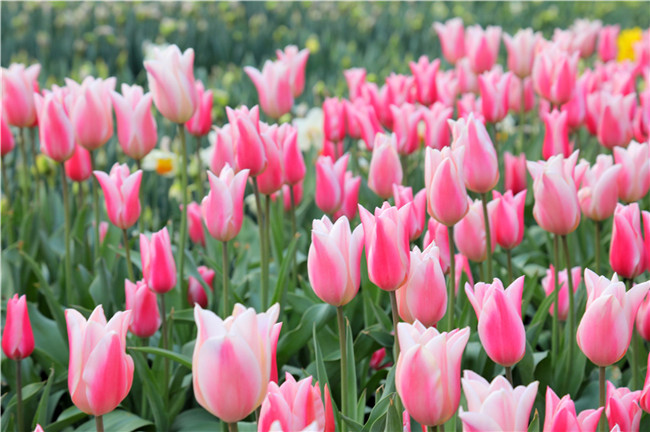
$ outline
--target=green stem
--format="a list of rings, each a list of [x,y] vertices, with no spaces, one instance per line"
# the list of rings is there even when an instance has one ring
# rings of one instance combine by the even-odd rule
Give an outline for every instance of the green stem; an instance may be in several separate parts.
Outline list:
[[[525,114],[525,93],[522,88],[519,114],[518,137],[517,153],[519,154],[523,152],[524,145],[524,136]],[[523,88],[523,82],[522,85]]]
[[[640,337],[637,331],[635,326],[633,330],[632,339],[632,362],[631,366],[632,370],[632,390],[639,390],[642,388],[639,373],[640,366],[638,361],[640,356],[641,350]]]
[[[449,283],[448,304],[447,309],[448,321],[447,330],[450,331],[453,329],[455,308],[455,254],[453,238],[453,225],[447,227],[448,232],[449,248],[450,270],[449,279]]]
[[[17,410],[17,414],[18,432],[25,432],[24,416],[23,409],[22,386],[22,371],[21,358],[16,361],[16,391],[17,405],[16,403]]]
[[[601,227],[602,221],[595,221],[594,226],[595,224],[595,270],[596,274],[600,275],[600,264],[601,258],[600,260],[601,237]]]
[[[607,418],[605,413],[606,393],[606,387],[605,383],[606,379],[606,368],[601,366],[599,369],[599,407],[603,407],[603,409],[599,423],[599,432],[605,432],[607,429]]]
[[[559,240],[557,235],[553,236],[554,259],[555,263],[553,277],[554,284],[553,299],[554,310],[552,322],[552,338],[551,357],[552,365],[556,364],[559,346],[559,317],[558,319],[559,311],[559,293],[560,287],[558,281],[558,271],[560,266],[559,245]]]
[[[103,419],[101,415],[99,416],[95,416],[96,427],[96,431],[99,432],[104,432],[104,430]]]
[[[238,426],[237,422],[232,422],[234,423],[227,423],[228,427],[228,431],[231,432],[238,432]]]
[[[166,315],[165,297],[164,294],[160,294],[161,308],[162,326],[161,330],[162,336],[163,349],[168,350],[167,318]],[[164,359],[164,369],[163,394],[165,405],[167,404],[168,387],[169,377],[169,362],[166,356]]]
[[[295,204],[295,199],[293,191],[293,186],[290,185],[288,189],[289,189],[290,201],[291,205],[290,212],[291,223],[292,233],[292,239],[296,236],[298,231],[297,228],[296,218],[295,211],[296,213]],[[292,263],[291,282],[292,280],[291,288],[295,289],[297,282],[297,275],[298,271],[297,264],[297,259],[296,255],[297,253],[297,249],[295,249],[292,258]],[[281,305],[281,311],[283,305],[283,301]]]
[[[184,281],[184,259],[187,234],[187,208],[188,204],[187,183],[187,151],[186,146],[185,133],[183,124],[178,124],[178,133],[181,143],[181,159],[180,163],[181,169],[181,185],[183,210],[181,213],[181,218],[180,237],[177,262],[179,263],[178,283],[181,293]]]
[[[37,159],[36,145],[34,137],[33,129],[32,127],[30,151],[31,150],[32,157],[35,170],[35,181],[36,195],[40,200],[40,182],[41,184],[40,174],[37,163]]]
[[[340,356],[341,370],[341,411],[343,415],[348,416],[350,415],[347,409],[348,404],[347,399],[348,399],[347,378],[347,360],[345,319],[342,306],[337,306],[337,317],[339,333],[339,341],[341,357]]]
[[[93,203],[94,223],[94,260],[96,261],[99,256],[100,237],[99,230],[100,221],[99,206],[98,181],[94,176],[90,180],[92,184]],[[93,170],[96,170],[98,168],[96,162],[95,151],[90,151],[91,165]]]
[[[512,368],[513,367],[507,366],[505,368],[505,375],[510,384],[513,385]]]
[[[569,343],[568,357],[572,362],[574,349],[576,333],[575,312],[574,301],[575,303],[574,294],[573,279],[571,276],[571,263],[569,250],[567,236],[563,234],[562,241],[564,252],[566,259],[566,264],[567,278],[569,293],[569,312],[568,316],[570,332],[569,333],[569,338],[568,345]],[[559,281],[556,281],[556,286],[559,291]]]
[[[126,229],[122,229],[123,235],[123,239],[125,250],[129,279],[134,282],[136,281],[135,279],[133,267],[130,256],[130,252],[128,234]]]
[[[479,280],[481,281],[485,281],[485,277],[484,270],[483,262],[478,262],[477,264],[479,275]]]
[[[396,363],[400,353],[399,339],[398,334],[398,329],[397,329],[399,321],[399,317],[396,296],[396,291],[390,291],[389,293],[390,297],[392,317],[394,334],[394,359]]]
[[[196,157],[198,169],[197,180],[198,185],[199,201],[205,196],[204,186],[203,181],[203,171],[201,158],[200,154],[201,148],[201,137],[196,135]]]
[[[484,225],[486,235],[487,263],[487,282],[490,283],[492,282],[492,255],[490,225],[487,206],[487,193],[481,193],[482,205],[483,209]]]
[[[256,204],[258,220],[258,225],[260,238],[261,270],[261,306],[262,310],[266,310],[268,299],[268,283],[269,285],[268,276],[268,258],[266,244],[264,214],[261,202],[257,178],[253,178],[253,187]]]
[[[139,218],[138,219],[138,226],[140,234],[145,232],[144,222],[144,218],[143,214],[145,213],[146,204],[144,199],[143,198],[143,188],[141,187],[139,191],[139,197],[141,205],[141,213]],[[142,170],[141,164],[141,160],[140,159],[136,159],[136,164],[137,170]],[[144,173],[143,171],[143,175],[144,177]]]
[[[506,249],[507,262],[508,280],[508,285],[512,284],[513,279],[512,258],[512,254],[510,249]]]
[[[69,195],[66,175],[65,172],[64,165],[60,164],[61,171],[64,215],[64,225],[65,259],[64,265],[65,277],[65,291],[66,304],[71,304],[72,299],[71,284],[72,271],[70,258],[70,218],[69,199]]]
[[[7,175],[7,169],[5,163],[5,157],[1,157],[0,160],[2,175],[2,183],[5,194],[7,198],[6,219],[4,224],[8,239],[7,247],[14,243],[13,234],[13,207],[11,201],[11,190]]]
[[[26,141],[24,135],[24,128],[20,128],[19,137],[20,135],[20,144],[19,146],[23,163],[22,179],[23,199],[23,211],[27,208],[29,204],[29,176],[29,166],[27,158],[26,145]]]
[[[223,297],[222,301],[223,305],[222,316],[224,320],[228,316],[229,306],[229,295],[228,291],[229,279],[229,272],[228,249],[228,242],[223,240],[222,245],[222,259],[223,293]]]

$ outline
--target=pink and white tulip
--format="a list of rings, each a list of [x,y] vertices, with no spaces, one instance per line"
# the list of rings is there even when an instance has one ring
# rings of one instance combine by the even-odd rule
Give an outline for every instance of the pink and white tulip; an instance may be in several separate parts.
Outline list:
[[[128,229],[136,223],[140,215],[141,209],[139,194],[142,175],[142,171],[139,170],[132,174],[126,164],[121,165],[117,163],[111,169],[110,174],[100,171],[93,171],[93,172],[104,192],[107,212],[110,221],[116,226],[121,229]]]

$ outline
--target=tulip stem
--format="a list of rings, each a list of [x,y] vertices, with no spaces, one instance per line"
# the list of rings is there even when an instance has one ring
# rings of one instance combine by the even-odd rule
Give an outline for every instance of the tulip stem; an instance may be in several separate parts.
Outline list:
[[[607,418],[605,414],[606,392],[606,387],[605,383],[606,379],[606,368],[602,366],[599,369],[599,407],[603,407],[599,423],[599,432],[605,432],[607,429]]]
[[[100,414],[100,416],[95,416],[96,430],[98,432],[104,432],[104,429],[103,418]]]
[[[237,422],[232,422],[234,423],[227,423],[228,427],[228,431],[231,432],[238,432],[238,426]]]
[[[16,406],[17,410],[17,416],[18,432],[25,432],[24,418],[23,409],[22,386],[22,368],[21,359],[16,359],[16,396],[17,402]]]
[[[163,349],[168,350],[167,320],[166,315],[165,299],[164,294],[160,294],[161,308],[162,326],[161,330],[162,334],[162,339]],[[166,405],[167,401],[168,384],[169,376],[169,364],[168,359],[166,356],[164,359],[164,367],[163,396]]]
[[[222,263],[223,293],[223,300],[222,298],[223,305],[222,316],[224,320],[228,316],[229,306],[229,295],[228,291],[229,279],[229,272],[228,249],[228,242],[223,240],[222,245]]]
[[[505,369],[505,375],[508,381],[511,385],[513,385],[512,368],[511,366],[506,366]]]
[[[92,184],[93,204],[94,222],[94,260],[96,261],[99,256],[100,237],[99,230],[100,221],[99,208],[98,181],[94,176],[90,180]],[[95,151],[89,151],[90,154],[92,170],[96,170],[97,168],[96,160],[95,155]]]
[[[453,329],[455,306],[455,254],[453,238],[453,225],[447,227],[448,232],[449,248],[449,257],[450,265],[449,282],[448,305],[447,309],[448,319],[448,323],[447,330],[450,331]]]
[[[185,248],[187,233],[187,208],[188,204],[187,185],[187,153],[185,136],[184,125],[182,124],[178,124],[178,133],[181,143],[181,159],[180,163],[181,167],[181,185],[183,210],[181,213],[180,237],[178,253],[179,273],[178,282],[181,293],[184,280],[184,262]]]
[[[399,321],[399,317],[396,296],[396,291],[389,291],[390,298],[393,324],[394,336],[394,359],[396,363],[400,353],[399,339],[397,329]]]
[[[558,235],[553,236],[554,259],[555,263],[553,273],[554,289],[552,294],[553,296],[553,305],[552,332],[551,363],[555,365],[557,358],[557,353],[559,345],[559,327],[558,323],[559,309],[559,294],[558,271],[560,266],[559,245]]]
[[[131,281],[135,282],[135,279],[133,267],[130,256],[130,252],[128,234],[126,229],[122,229],[123,235],[123,239],[125,250],[126,259],[129,278]]]
[[[138,225],[139,231],[140,233],[144,233],[145,229],[144,224],[144,218],[142,213],[144,213],[144,208],[146,204],[143,199],[143,188],[140,188],[139,193],[139,198],[142,205],[142,211],[139,218],[138,219]],[[142,170],[141,164],[141,160],[140,159],[136,159],[136,164],[137,170]],[[143,174],[144,176],[144,171]]]
[[[23,199],[23,212],[28,207],[29,203],[29,183],[28,170],[29,164],[28,164],[26,148],[26,142],[24,134],[24,128],[20,128],[19,137],[20,135],[20,146],[19,146],[23,163],[22,179]]]
[[[201,157],[200,153],[201,149],[201,137],[196,135],[196,157],[198,169],[197,180],[198,185],[199,201],[205,196],[204,186],[203,181],[203,173]]]
[[[573,356],[576,333],[574,298],[574,294],[573,279],[571,275],[571,264],[567,236],[563,234],[562,241],[564,252],[566,259],[566,263],[567,279],[569,291],[569,312],[568,317],[570,330],[568,358],[573,362]],[[556,288],[559,292],[559,281],[556,281]]]
[[[72,299],[71,286],[71,273],[72,275],[70,256],[70,212],[69,205],[68,186],[64,166],[61,162],[60,166],[61,168],[62,188],[64,212],[64,237],[65,249],[64,267],[65,275],[65,294],[66,304],[69,304]]]
[[[35,142],[35,138],[32,127],[30,148],[32,156],[35,172],[35,181],[36,197],[40,200],[40,174],[36,160],[37,155],[36,151]],[[25,129],[21,129],[21,133]]]
[[[292,232],[294,238],[296,237],[298,230],[297,231],[295,200],[293,189],[293,187],[291,184],[288,189],[289,189],[290,201],[291,205],[290,212]],[[292,263],[291,282],[292,280],[291,288],[295,290],[297,279],[297,275],[298,271],[297,266],[297,260],[296,256],[297,252],[297,249],[295,249],[292,258]]]
[[[7,198],[7,216],[4,224],[6,228],[6,231],[8,239],[7,247],[14,243],[13,234],[13,223],[7,223],[7,220],[13,220],[13,207],[11,204],[11,193],[10,184],[8,181],[7,172],[7,168],[5,164],[5,157],[1,157],[0,159],[2,175],[2,182],[3,188]]]
[[[510,249],[506,249],[507,262],[508,278],[508,285],[512,284],[513,279],[512,258],[512,254]]]
[[[347,401],[348,397],[347,380],[347,360],[345,319],[344,317],[343,306],[337,306],[337,317],[339,336],[341,372],[341,413],[345,416],[349,416],[347,407],[348,403]]]
[[[265,310],[268,299],[268,258],[266,244],[264,214],[261,202],[257,178],[253,178],[253,187],[256,205],[259,233],[260,237],[261,271],[261,306],[262,310]]]
[[[637,334],[636,326],[633,327],[632,337],[630,347],[630,365],[632,372],[632,382],[630,386],[631,390],[636,390],[640,388],[639,375],[639,368],[638,361],[639,353],[641,348],[639,344],[639,338]],[[633,285],[633,281],[629,277],[624,279],[627,291],[631,289]]]
[[[522,153],[523,149],[524,137],[525,112],[525,92],[523,89],[523,80],[522,82],[522,88],[520,104],[519,116],[518,135],[517,152],[518,154]]]
[[[492,249],[491,245],[490,224],[488,213],[487,204],[487,193],[481,193],[482,205],[483,209],[484,227],[486,235],[487,262],[487,282],[491,284],[492,278]]]
[[[601,227],[602,221],[595,221],[594,226],[595,224],[595,270],[596,274],[600,275],[600,261],[601,235]]]

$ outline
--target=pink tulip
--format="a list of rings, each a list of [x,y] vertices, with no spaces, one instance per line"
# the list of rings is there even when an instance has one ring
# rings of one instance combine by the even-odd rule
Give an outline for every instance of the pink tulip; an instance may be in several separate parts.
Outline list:
[[[472,69],[469,58],[466,57],[461,59],[456,63],[455,71],[455,77],[457,85],[457,93],[478,93],[479,90],[477,73]]]
[[[504,74],[499,67],[483,73],[478,77],[481,99],[481,111],[486,121],[492,123],[497,123],[504,119],[508,112],[510,80],[512,79],[512,74],[508,72]]]
[[[265,114],[272,118],[276,119],[291,111],[294,101],[290,80],[291,76],[289,67],[286,63],[279,61],[272,62],[267,60],[265,63],[261,72],[255,68],[248,66],[243,69],[253,82],[257,90],[259,98],[260,105]]]
[[[334,142],[324,139],[322,147],[321,156],[328,156],[334,160],[338,160],[343,154],[344,150],[344,141]]]
[[[376,134],[385,131],[381,125],[375,108],[371,105],[366,103],[361,99],[357,99],[358,102],[346,105],[346,114],[349,133],[352,136],[357,136],[352,133],[351,124],[359,128],[359,137],[363,139],[368,150],[372,150]]]
[[[346,172],[345,177],[342,204],[338,211],[334,212],[334,218],[337,219],[345,215],[349,220],[353,220],[356,216],[358,208],[359,189],[361,184],[361,176],[355,176],[350,172]]]
[[[298,130],[287,122],[277,127],[275,134],[275,139],[281,149],[283,170],[284,178],[284,182],[290,185],[295,185],[301,182],[304,178],[306,172],[306,168],[303,155],[298,144]]]
[[[260,193],[266,195],[270,195],[280,190],[284,182],[283,157],[282,150],[277,139],[277,125],[267,126],[261,123],[261,135],[264,146],[264,150],[267,160],[267,167],[257,177],[257,183]]]
[[[171,244],[167,227],[152,234],[150,241],[144,234],[140,234],[140,246],[143,277],[149,288],[158,294],[163,294],[173,289],[177,282],[176,266],[171,249]]]
[[[34,349],[34,339],[30,320],[27,307],[26,296],[24,295],[18,297],[18,294],[14,294],[14,296],[8,300],[4,327],[2,335],[2,350],[7,357],[13,360],[20,360],[29,357]]]
[[[585,355],[597,366],[606,367],[618,361],[625,355],[631,340],[634,322],[638,308],[650,286],[650,281],[637,285],[627,292],[623,283],[618,281],[616,274],[611,280],[597,275],[589,269],[585,269],[584,278],[588,296],[586,310],[577,329],[577,343]]]
[[[227,116],[230,124],[230,130],[235,148],[235,157],[237,169],[240,170],[248,169],[250,177],[255,177],[266,169],[267,162],[267,158],[265,154],[265,148],[260,134],[259,115],[259,110],[257,105],[249,110],[246,106],[234,110],[229,107],[226,107]]]
[[[455,291],[457,296],[460,285],[461,280],[463,273],[464,273],[470,287],[473,287],[474,283],[468,258],[460,253],[456,253],[454,257],[455,269]]]
[[[567,112],[554,109],[551,113],[542,113],[545,126],[545,132],[542,153],[543,158],[548,160],[551,156],[561,154],[566,158],[572,153],[572,145],[569,141],[568,131],[568,116]]]
[[[469,337],[469,327],[441,333],[434,327],[425,328],[418,320],[412,324],[398,323],[397,330],[399,335],[400,351],[396,367],[395,376],[396,389],[408,413],[420,424],[430,426],[443,424],[453,416],[458,407],[461,395],[460,374],[461,358]]]
[[[433,26],[440,40],[443,54],[449,63],[456,64],[457,61],[465,56],[465,42],[464,25],[461,18],[454,18],[445,22],[444,24],[435,22]]]
[[[515,156],[506,151],[504,154],[504,163],[505,167],[504,189],[510,191],[515,194],[527,189],[526,153]]]
[[[468,118],[471,113],[473,116],[484,124],[485,120],[481,111],[481,107],[482,103],[480,98],[479,98],[473,93],[466,93],[461,96],[457,102],[458,119],[464,119]]]
[[[74,309],[65,309],[69,346],[69,358],[68,387],[72,401],[78,409],[89,415],[102,416],[114,410],[129,393],[133,381],[134,367],[133,359],[126,352],[126,336],[133,311],[117,312],[107,323],[102,306],[98,305],[87,320]]]
[[[648,364],[646,376],[644,386],[639,398],[639,405],[646,413],[650,413],[650,354],[648,357]]]
[[[505,291],[501,281],[495,278],[492,284],[480,282],[475,284],[472,290],[467,283],[464,290],[477,315],[479,339],[489,357],[496,363],[506,367],[510,367],[517,363],[523,358],[526,347],[526,335],[521,315],[521,303],[524,284],[524,275],[516,279]]]
[[[642,412],[639,402],[641,395],[641,391],[630,391],[630,389],[625,387],[616,388],[609,380],[607,383],[607,396],[605,413],[607,417],[609,427],[613,429],[616,425],[623,431],[639,431]]]
[[[558,272],[558,281],[560,286],[558,294],[558,319],[561,321],[566,321],[569,310],[569,295],[567,274],[567,270],[564,269]],[[543,289],[547,296],[553,296],[556,288],[554,271],[554,267],[551,263],[549,270],[547,268],[546,275],[541,281]],[[576,293],[581,280],[581,266],[572,267],[571,274],[574,294]],[[554,316],[555,306],[554,308],[554,301],[549,308],[549,312],[551,316]]]
[[[507,61],[508,69],[519,78],[525,78],[529,76],[532,71],[536,48],[538,43],[542,37],[539,32],[534,32],[531,28],[517,30],[519,31],[512,37],[507,33],[503,35],[503,40],[508,52],[508,59]]]
[[[191,305],[197,304],[204,308],[208,307],[208,298],[205,290],[203,286],[196,278],[189,276],[188,283],[188,290],[187,295],[188,303]],[[205,283],[210,289],[212,291],[214,291],[213,284],[215,275],[215,271],[204,266],[200,266],[196,269]]]
[[[526,198],[526,189],[513,196],[512,192],[508,190],[504,195],[497,191],[493,191],[493,199],[488,204],[488,209],[490,221],[490,225],[493,229],[495,234],[494,240],[503,248],[508,250],[513,248],[520,244],[523,238],[524,228],[524,210]]]
[[[352,102],[361,97],[361,87],[365,84],[366,78],[366,70],[363,68],[353,68],[345,70],[343,73],[346,80],[348,87],[349,94],[349,98]]]
[[[10,128],[6,121],[5,116],[0,116],[1,131],[0,142],[0,155],[3,157],[10,153],[15,147],[15,143],[13,135]]]
[[[572,98],[576,84],[577,72],[577,66],[579,55],[577,52],[569,53],[552,44],[549,44],[537,54],[534,61],[532,74],[533,82],[536,92],[543,98],[549,101],[557,106],[566,103]]]
[[[461,220],[469,210],[468,199],[462,168],[464,164],[462,160],[464,149],[451,150],[448,146],[440,150],[427,148],[425,154],[425,180],[427,199],[427,210],[430,216],[447,226],[452,226]]]
[[[465,431],[492,431],[515,432],[526,432],[528,428],[529,418],[537,393],[539,382],[535,381],[527,386],[518,386],[514,388],[503,376],[498,376],[490,383],[479,375],[469,370],[465,370],[461,380],[464,394],[467,401],[468,411],[464,411],[461,406],[459,413]]]
[[[214,136],[213,146],[214,146],[213,152],[210,164],[211,171],[220,173],[227,163],[232,167],[236,167],[235,156],[235,146],[230,124],[227,124],[222,127],[213,126],[214,135],[211,134],[207,137],[212,141],[211,137]]]
[[[580,209],[575,184],[570,172],[566,172],[564,165],[565,161],[562,155],[554,155],[542,166],[532,162],[528,162],[528,168],[534,180],[533,189],[535,200],[533,215],[540,227],[547,231],[557,235],[567,235],[576,229],[580,221]]]
[[[346,154],[335,162],[328,156],[319,156],[316,162],[316,191],[315,196],[316,204],[320,210],[327,214],[333,214],[341,208],[343,201],[346,170],[349,156]]]
[[[116,163],[111,169],[110,174],[100,171],[93,171],[93,172],[104,192],[106,203],[106,207],[109,219],[114,225],[121,229],[127,229],[134,225],[140,216],[141,208],[139,194],[142,175],[141,169],[132,174],[126,164],[122,164]]]
[[[623,202],[634,202],[639,200],[647,194],[650,189],[650,146],[647,142],[642,144],[632,141],[627,149],[616,147],[613,150],[615,163],[622,166],[618,179],[619,196]]]
[[[52,93],[47,93],[45,96],[35,95],[35,102],[39,128],[39,138],[41,152],[57,162],[61,163],[72,157],[75,149],[75,133],[70,119],[62,102]]]
[[[200,203],[192,202],[188,204],[187,210],[188,232],[190,238],[193,243],[199,244],[205,247],[205,233],[203,227],[203,223]],[[181,211],[183,211],[182,206],[181,207]]]
[[[478,25],[467,27],[465,37],[465,50],[466,54],[469,59],[472,70],[477,74],[490,70],[497,60],[501,38],[501,27],[489,26],[484,30]]]
[[[202,200],[201,209],[204,222],[210,235],[217,240],[224,242],[232,240],[239,232],[241,228],[243,220],[243,197],[249,173],[248,169],[241,171],[235,175],[231,167],[225,166],[218,177],[208,170],[208,177],[210,185],[210,191],[206,197]]]
[[[393,291],[398,289],[404,282],[408,276],[410,257],[407,219],[410,212],[411,203],[399,209],[390,206],[386,201],[381,208],[376,208],[374,215],[367,210],[363,206],[359,205],[360,218],[363,225],[366,255],[368,264],[368,274],[370,281],[385,291]]]
[[[37,424],[35,430],[34,428],[34,432],[44,432],[43,428],[39,425],[41,424]]]
[[[564,432],[568,431],[585,432],[595,432],[602,412],[604,408],[583,410],[578,416],[576,413],[575,405],[568,394],[560,399],[550,387],[547,386],[545,418],[543,430],[550,432]]]
[[[236,304],[233,315],[223,320],[211,311],[202,309],[199,305],[194,305],[194,316],[197,327],[197,336],[192,359],[192,373],[194,394],[197,401],[202,407],[225,422],[232,423],[240,421],[261,405],[267,393],[268,385],[272,377],[272,370],[275,363],[275,348],[282,323],[276,323],[279,313],[279,305],[275,304],[267,312],[256,314],[253,308],[246,309],[240,304]],[[230,392],[223,392],[223,388],[229,388]]]
[[[422,253],[417,246],[410,253],[410,265],[407,278],[403,285],[396,291],[397,304],[400,317],[405,321],[411,323],[417,320],[427,327],[435,326],[445,314],[447,307],[446,281],[440,265],[438,247],[434,244],[430,244]]]
[[[345,103],[336,98],[326,98],[323,104],[323,130],[326,141],[338,142],[343,140],[345,136]]]
[[[634,94],[629,94],[626,96],[613,94],[603,91],[600,95],[600,109],[597,120],[597,136],[600,144],[607,148],[611,149],[616,146],[625,147],[629,144],[633,136],[633,120],[636,107],[636,98]]]
[[[646,266],[644,244],[640,222],[641,217],[638,203],[633,203],[626,206],[617,203],[613,222],[609,256],[611,266],[613,271],[624,278],[633,279],[643,273]]]
[[[179,47],[175,45],[171,45],[163,49],[153,48],[153,59],[144,61],[144,66],[147,72],[147,77],[154,103],[161,114],[173,123],[182,124],[191,119],[200,102],[196,91],[193,67],[194,61],[194,51],[191,47],[181,54]]]
[[[342,306],[350,302],[358,292],[360,281],[360,263],[364,234],[362,226],[358,226],[351,232],[347,217],[343,216],[333,224],[327,216],[323,216],[321,220],[315,219],[312,225],[312,242],[310,246],[307,260],[309,280],[313,290],[320,299],[327,303],[337,307]]]
[[[435,244],[439,250],[439,259],[441,268],[444,273],[448,273],[450,269],[448,228],[444,225],[431,216],[428,221],[427,229],[423,241],[423,249],[425,249],[431,244]]]
[[[144,280],[134,283],[126,279],[125,286],[126,310],[132,311],[129,329],[134,335],[143,338],[147,338],[153,336],[159,328],[162,322],[158,306],[156,294],[150,290]]]
[[[409,234],[409,239],[413,241],[420,237],[424,229],[426,213],[426,190],[424,189],[420,190],[414,197],[413,192],[411,187],[406,187],[397,185],[393,185],[393,195],[396,207],[401,208],[411,202],[411,211],[407,221]]]
[[[385,124],[389,129],[392,129],[393,119],[390,109],[391,105],[401,106],[407,103],[414,103],[416,98],[415,77],[406,75],[392,73],[385,79],[385,97],[383,101],[382,107],[387,116]]]
[[[583,214],[590,219],[598,221],[606,220],[614,213],[618,200],[618,186],[617,182],[620,171],[622,167],[619,165],[613,165],[612,157],[607,155],[599,155],[595,164],[585,172],[582,183],[582,187],[578,192],[578,198]]]
[[[598,43],[597,47],[598,55],[603,62],[607,62],[616,58],[617,54],[617,40],[620,28],[617,24],[610,26],[604,26],[600,31],[598,38]]]
[[[646,269],[650,272],[650,211],[643,211],[642,214],[644,233],[645,252],[646,260]]]
[[[285,212],[290,212],[292,208],[298,208],[302,200],[303,196],[303,183],[302,181],[292,186],[283,185],[282,190],[271,196],[272,199],[277,199],[280,193],[282,196],[283,208]],[[292,201],[291,192],[293,195],[293,203]]]
[[[81,182],[88,179],[92,173],[92,168],[90,154],[86,149],[76,144],[75,150],[71,158],[64,162],[64,166],[67,177],[76,182]]]
[[[639,308],[635,319],[637,332],[646,341],[650,340],[650,296],[646,295]]]
[[[409,65],[412,73],[415,78],[416,91],[417,101],[424,105],[430,105],[437,101],[437,96],[436,77],[440,64],[440,59],[434,59],[431,63],[427,57],[424,55],[419,58],[418,62],[410,62]]]
[[[211,115],[213,100],[213,94],[211,90],[206,91],[201,80],[195,80],[195,86],[197,97],[197,106],[193,116],[184,124],[189,133],[195,136],[203,136],[209,133],[211,126]]]
[[[122,84],[122,94],[112,92],[111,97],[116,116],[117,124],[117,134],[120,145],[125,154],[133,159],[140,160],[150,152],[156,145],[158,136],[156,123],[153,115],[151,111],[152,95],[149,93],[143,94],[143,89],[136,85],[130,86]]]
[[[21,64],[12,63],[8,68],[2,68],[2,110],[5,114],[7,123],[13,126],[20,127],[31,127],[35,125],[37,118],[37,114],[34,99],[34,91],[38,92],[38,84],[37,80],[41,68],[41,64],[35,64],[26,68]]]
[[[421,110],[411,103],[406,103],[398,107],[392,104],[390,108],[393,116],[393,131],[396,137],[397,147],[399,154],[406,155],[411,154],[419,148],[420,141],[418,133],[418,128],[422,115]]]
[[[456,74],[455,70],[450,70],[446,71],[439,71],[436,79],[437,95],[438,101],[444,105],[444,106],[453,108],[459,91],[459,80]]]
[[[648,88],[639,94],[640,101],[640,105],[636,112],[633,126],[635,139],[639,142],[646,142],[650,141],[650,85]],[[646,82],[650,82],[650,80],[646,80]]]
[[[389,136],[384,134],[377,134],[374,144],[373,149],[368,176],[368,187],[379,196],[384,199],[391,197],[394,185],[401,185],[403,174],[401,163],[398,152],[397,143],[395,133]]]
[[[469,211],[462,220],[455,225],[454,234],[454,243],[462,254],[471,260],[477,262],[485,261],[487,257],[487,251],[486,236],[483,213],[482,202],[480,199],[473,201],[468,198]],[[495,224],[490,224],[490,233],[491,239],[495,239]],[[492,241],[492,251],[494,251],[496,242]]]
[[[276,50],[276,54],[279,62],[284,63],[288,68],[290,86],[293,97],[296,98],[302,94],[305,86],[305,71],[310,52],[306,49],[299,50],[297,46],[293,45],[289,45],[282,51],[280,50]]]
[[[384,362],[386,355],[386,348],[380,348],[372,354],[369,362],[369,366],[371,369],[378,370],[385,369],[391,367],[393,363],[391,362]]]
[[[522,79],[515,76],[511,76],[508,92],[508,108],[513,112],[519,113],[522,109],[522,101],[523,103],[523,112],[529,112],[534,108],[535,98],[532,80],[530,77],[523,79],[523,86],[522,83]]]
[[[89,151],[93,151],[104,145],[113,136],[113,123],[111,93],[115,87],[115,77],[105,80],[88,77],[80,84],[72,80],[66,79],[67,86],[70,91],[70,99],[65,102],[75,133],[76,143]]]
[[[430,109],[422,108],[422,120],[425,125],[425,132],[424,141],[426,146],[436,149],[442,149],[442,148],[450,145],[450,134],[448,124],[448,120],[451,119],[454,110],[440,102],[437,102],[432,105]]]
[[[587,111],[587,106],[586,83],[585,75],[582,75],[576,82],[575,90],[571,99],[566,103],[561,106],[561,110],[567,113],[567,122],[570,130],[575,130],[582,126],[586,119]]]

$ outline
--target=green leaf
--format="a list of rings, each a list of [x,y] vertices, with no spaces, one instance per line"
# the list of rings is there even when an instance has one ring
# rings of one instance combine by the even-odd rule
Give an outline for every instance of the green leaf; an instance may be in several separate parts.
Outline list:
[[[154,347],[127,347],[127,349],[132,350],[140,351],[151,354],[164,357],[176,362],[184,366],[190,370],[192,370],[192,362],[190,358],[184,355],[171,351],[160,348]]]
[[[346,412],[351,414],[356,413],[355,419],[359,422],[363,422],[363,416],[356,412],[358,392],[357,391],[356,366],[354,347],[354,342],[349,320],[345,318],[346,335],[347,373],[345,379],[347,383],[348,396],[347,399],[347,407]]]
[[[390,402],[387,412],[386,419],[386,424],[384,430],[386,432],[398,431],[402,429],[402,416],[398,409],[397,404],[397,394],[395,394],[389,398]]]
[[[193,408],[180,413],[176,418],[171,428],[172,432],[185,432],[208,431],[219,431],[222,423],[215,417],[204,409],[202,408]]]
[[[46,426],[40,425],[44,428],[45,432],[56,432],[60,431],[85,418],[88,417],[88,414],[82,412],[75,406],[71,406],[64,410],[59,416],[56,422]]]
[[[153,426],[153,423],[147,420],[141,418],[129,412],[122,410],[115,410],[103,416],[104,431],[112,431],[129,432],[142,429],[148,426]],[[95,419],[93,418],[76,429],[76,432],[96,432],[96,426]],[[147,428],[152,430],[154,428]]]
[[[540,428],[540,424],[539,414],[537,410],[535,410],[533,418],[528,428],[528,432],[539,432]]]
[[[47,407],[54,376],[54,370],[53,367],[50,371],[50,374],[44,388],[32,422],[32,429],[35,429],[37,424],[41,424],[42,425],[48,423],[47,412]]]
[[[142,390],[147,397],[152,411],[157,430],[164,431],[168,429],[168,417],[162,395],[156,384],[157,380],[152,371],[149,367],[142,353],[137,351],[132,353],[132,357],[135,365],[135,370],[143,386]]]
[[[364,425],[363,432],[368,432],[372,429],[375,424],[383,418],[385,418],[386,414],[391,402],[391,397],[383,397],[377,402],[371,411],[368,420]]]
[[[285,364],[294,353],[304,346],[312,335],[312,331],[320,329],[324,324],[334,318],[336,314],[335,308],[327,304],[316,304],[306,309],[302,316],[299,324],[289,331],[281,335],[277,349],[277,361],[278,365]]]
[[[273,304],[280,302],[283,293],[286,289],[286,281],[290,266],[292,265],[294,255],[296,251],[300,235],[298,232],[292,239],[286,252],[283,258],[271,302]]]

